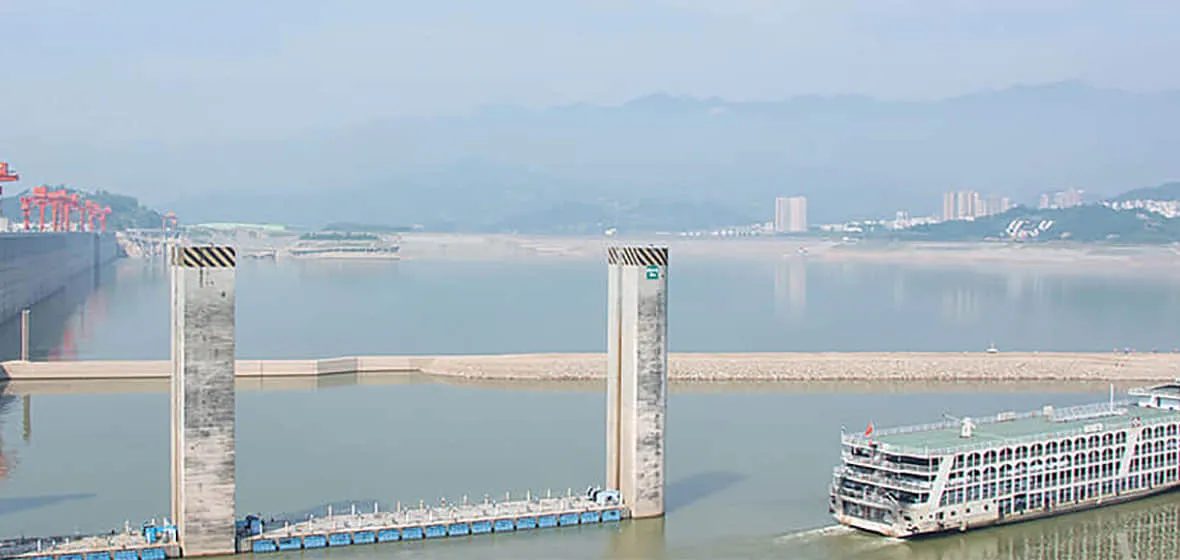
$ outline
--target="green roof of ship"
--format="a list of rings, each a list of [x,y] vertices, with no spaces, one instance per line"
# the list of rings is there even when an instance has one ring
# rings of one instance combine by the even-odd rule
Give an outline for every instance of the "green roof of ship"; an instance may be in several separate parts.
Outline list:
[[[1101,423],[1101,432],[1132,427],[1139,423],[1145,426],[1163,422],[1180,420],[1180,413],[1165,409],[1137,406],[1129,402],[1120,402],[1112,407],[1107,403],[1054,410],[1049,418],[1041,411],[1020,414],[1008,413],[980,419],[971,419],[975,426],[970,437],[961,437],[961,422],[949,421],[928,425],[882,430],[867,437],[860,434],[853,435],[850,439],[863,443],[876,442],[883,451],[918,455],[955,453],[972,450],[986,449],[1087,434],[1086,427]]]

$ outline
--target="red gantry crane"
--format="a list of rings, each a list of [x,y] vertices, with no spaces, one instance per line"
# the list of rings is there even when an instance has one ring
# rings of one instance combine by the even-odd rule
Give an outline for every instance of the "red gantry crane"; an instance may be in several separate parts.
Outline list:
[[[39,219],[37,231],[44,231],[45,217],[45,210],[47,205],[49,205],[48,188],[44,186],[33,188],[31,197],[21,197],[22,210],[24,214],[26,231],[31,230],[29,215],[32,206],[37,205],[39,212]]]
[[[52,213],[52,222],[51,231],[58,232],[64,231],[63,227],[66,208],[68,201],[68,193],[64,190],[56,190],[48,193],[49,201]]]
[[[82,210],[82,219],[85,224],[85,231],[95,231],[94,224],[96,218],[101,208],[98,204],[91,200],[86,200]]]
[[[79,193],[71,193],[65,189],[51,190],[45,186],[32,188],[31,196],[20,197],[21,209],[24,220],[24,230],[33,231],[31,224],[31,214],[33,207],[37,207],[39,213],[37,231],[46,231],[46,207],[50,210],[50,222],[48,231],[60,232],[83,231],[96,231],[94,223],[97,219],[99,231],[105,232],[107,218],[112,212],[109,206],[103,206],[91,200],[85,199]]]
[[[97,215],[100,225],[100,231],[105,233],[106,227],[106,223],[107,217],[113,212],[109,206],[105,206],[98,211]]]

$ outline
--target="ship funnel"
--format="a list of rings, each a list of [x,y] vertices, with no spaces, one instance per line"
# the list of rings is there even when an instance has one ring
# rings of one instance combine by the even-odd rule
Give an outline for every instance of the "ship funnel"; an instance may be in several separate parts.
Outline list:
[[[960,438],[969,438],[972,436],[975,425],[973,421],[969,418],[964,417],[961,422],[961,431]]]

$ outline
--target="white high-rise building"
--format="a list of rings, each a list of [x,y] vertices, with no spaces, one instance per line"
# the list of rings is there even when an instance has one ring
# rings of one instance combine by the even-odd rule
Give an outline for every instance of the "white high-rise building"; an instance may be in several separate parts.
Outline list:
[[[1041,194],[1039,205],[1039,209],[1062,209],[1083,205],[1083,191],[1072,188],[1066,190],[1050,193]]]
[[[973,190],[965,190],[943,193],[942,217],[943,221],[970,219],[998,214],[1011,209],[1011,202],[1009,198],[995,195],[983,196],[978,192]]]
[[[807,198],[799,195],[794,197],[776,197],[774,229],[776,233],[802,233],[807,231]]]

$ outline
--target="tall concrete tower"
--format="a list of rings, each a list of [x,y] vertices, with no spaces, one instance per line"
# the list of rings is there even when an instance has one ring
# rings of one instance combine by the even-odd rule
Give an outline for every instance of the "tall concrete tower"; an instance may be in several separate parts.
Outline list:
[[[608,248],[609,281],[607,399],[607,486],[620,491],[634,518],[657,517],[665,513],[664,486],[665,461],[664,451],[667,379],[667,247],[618,246]]]
[[[236,254],[231,246],[170,246],[172,330],[172,514],[177,525],[183,556],[230,555],[235,552],[235,361],[235,294],[234,289]]]

